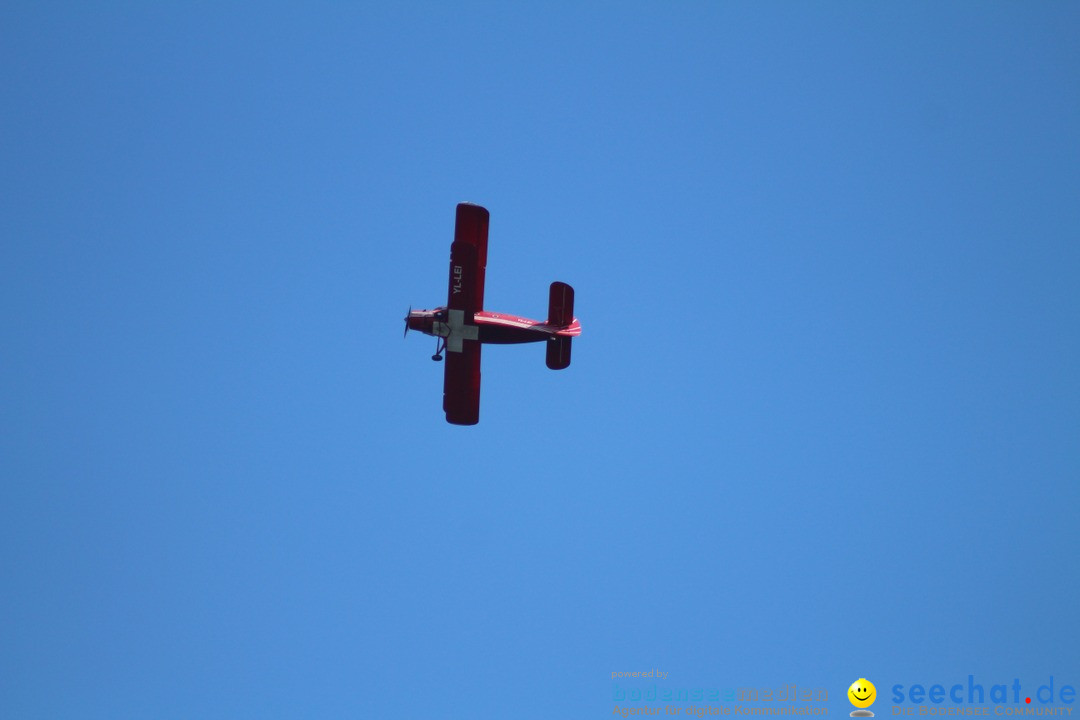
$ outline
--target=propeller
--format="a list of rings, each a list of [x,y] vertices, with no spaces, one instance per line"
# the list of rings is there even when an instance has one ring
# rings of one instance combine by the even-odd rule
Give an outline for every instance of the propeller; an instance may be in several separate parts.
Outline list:
[[[411,315],[411,306],[410,304],[408,313],[405,318],[405,328],[403,338],[407,335],[409,328],[409,319]]]

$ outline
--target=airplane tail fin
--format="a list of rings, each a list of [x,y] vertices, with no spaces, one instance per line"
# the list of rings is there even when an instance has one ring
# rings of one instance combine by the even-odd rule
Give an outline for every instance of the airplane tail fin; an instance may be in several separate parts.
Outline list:
[[[557,281],[550,285],[548,318],[546,324],[557,327],[566,327],[573,323],[574,297],[574,290],[570,285]],[[566,336],[553,336],[547,341],[546,360],[547,367],[554,370],[564,369],[569,366],[571,358],[572,337]]]
[[[570,326],[573,320],[574,298],[574,291],[571,286],[562,282],[556,281],[551,283],[549,295],[549,307],[547,324],[560,327]]]
[[[546,344],[546,363],[548,368],[555,370],[565,369],[569,366],[571,358],[572,337],[551,337]]]

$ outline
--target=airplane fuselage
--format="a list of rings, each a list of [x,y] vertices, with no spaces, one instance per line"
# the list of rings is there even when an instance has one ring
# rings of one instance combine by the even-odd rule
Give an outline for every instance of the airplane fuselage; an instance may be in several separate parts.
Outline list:
[[[477,340],[482,343],[501,344],[513,344],[545,341],[555,337],[575,337],[581,334],[580,324],[575,317],[569,326],[561,327],[551,325],[545,322],[509,314],[484,311],[475,313],[471,322],[466,321],[463,312],[442,308],[431,310],[411,311],[408,318],[408,327],[432,336],[448,338],[447,349],[452,352],[455,338]]]

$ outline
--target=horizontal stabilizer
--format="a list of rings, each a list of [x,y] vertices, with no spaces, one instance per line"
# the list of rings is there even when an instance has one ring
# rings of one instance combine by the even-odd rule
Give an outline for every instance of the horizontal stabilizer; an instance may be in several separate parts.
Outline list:
[[[571,286],[563,282],[555,281],[550,285],[549,300],[549,306],[547,324],[559,327],[569,326],[573,320],[574,298],[574,291]]]
[[[546,353],[546,363],[548,368],[555,370],[565,369],[569,366],[571,358],[571,337],[560,337],[550,338],[546,344],[547,348]]]

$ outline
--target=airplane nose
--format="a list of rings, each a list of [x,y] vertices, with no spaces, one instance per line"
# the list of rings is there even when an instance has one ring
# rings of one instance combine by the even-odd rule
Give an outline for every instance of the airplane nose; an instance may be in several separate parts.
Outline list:
[[[432,324],[433,319],[429,311],[413,311],[410,306],[410,310],[405,319],[405,334],[411,329],[419,331],[427,334],[431,334]]]

